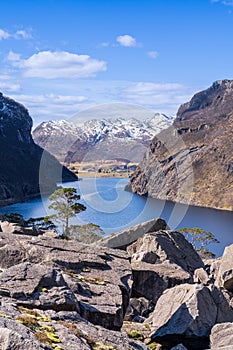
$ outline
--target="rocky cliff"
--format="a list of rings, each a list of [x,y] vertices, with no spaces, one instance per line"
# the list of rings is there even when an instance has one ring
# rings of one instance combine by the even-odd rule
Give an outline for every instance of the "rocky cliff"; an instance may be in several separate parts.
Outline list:
[[[232,138],[233,118],[233,80],[221,80],[214,83],[210,88],[194,95],[190,102],[183,104],[179,109],[173,125],[155,137],[149,146],[143,160],[131,178],[129,188],[140,195],[148,195],[160,199],[170,200],[194,205],[233,210],[233,142]]]
[[[56,181],[61,181],[62,178],[68,181],[77,180],[76,176],[67,169],[62,167],[54,157],[34,143],[31,134],[32,120],[26,108],[20,104],[0,94],[0,160],[1,164],[0,169],[0,205],[4,205],[18,201],[21,201],[39,194],[41,190],[45,192],[54,190],[56,185]]]

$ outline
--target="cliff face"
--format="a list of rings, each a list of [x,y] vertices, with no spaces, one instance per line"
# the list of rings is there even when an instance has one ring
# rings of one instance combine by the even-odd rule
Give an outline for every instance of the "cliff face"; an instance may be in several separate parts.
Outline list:
[[[0,160],[1,164],[0,169],[0,205],[4,205],[29,198],[38,194],[42,191],[44,192],[54,190],[56,186],[56,181],[61,181],[63,175],[63,180],[72,181],[77,180],[76,176],[67,169],[62,167],[55,158],[34,143],[31,134],[32,120],[24,106],[0,94]]]
[[[148,148],[143,160],[131,178],[129,186],[133,192],[143,195],[148,195],[160,199],[170,200],[188,204],[233,210],[233,142],[232,138],[233,118],[233,80],[222,80],[214,83],[210,88],[194,95],[190,102],[184,104],[179,109],[173,126],[162,132],[154,138]]]

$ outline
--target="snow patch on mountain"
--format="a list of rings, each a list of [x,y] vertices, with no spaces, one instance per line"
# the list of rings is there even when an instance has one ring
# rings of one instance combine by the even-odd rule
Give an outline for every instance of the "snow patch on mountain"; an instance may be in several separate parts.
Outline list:
[[[58,133],[61,135],[72,135],[82,139],[86,139],[87,142],[95,139],[96,142],[100,141],[106,136],[115,138],[126,138],[139,139],[137,138],[151,139],[162,130],[168,127],[172,124],[173,118],[165,115],[157,113],[152,119],[147,119],[143,121],[139,121],[135,117],[127,120],[122,118],[97,120],[97,119],[90,120],[84,123],[80,126],[78,126],[74,123],[69,121],[63,120],[43,122],[34,130],[33,134],[35,139],[40,135],[49,136],[54,136]]]

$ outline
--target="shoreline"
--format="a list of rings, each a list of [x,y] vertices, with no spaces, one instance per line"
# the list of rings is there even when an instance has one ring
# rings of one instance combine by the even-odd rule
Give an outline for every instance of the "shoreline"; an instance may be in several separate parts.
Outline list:
[[[79,181],[82,177],[87,178],[120,178],[126,178],[130,179],[129,174],[125,173],[116,173],[118,172],[110,173],[105,173],[87,172],[80,172],[76,174],[78,175]]]

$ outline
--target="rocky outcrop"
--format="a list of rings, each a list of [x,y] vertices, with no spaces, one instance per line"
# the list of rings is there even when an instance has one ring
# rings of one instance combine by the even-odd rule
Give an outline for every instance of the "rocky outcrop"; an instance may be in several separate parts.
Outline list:
[[[144,297],[149,300],[155,305],[157,301],[165,290],[180,284],[189,283],[193,283],[193,276],[196,269],[204,266],[202,261],[191,245],[184,237],[181,233],[170,231],[159,231],[157,232],[145,234],[134,243],[127,247],[127,251],[131,257],[131,261],[133,276],[132,297]]]
[[[104,238],[98,241],[98,244],[108,247],[112,248],[123,249],[125,250],[129,245],[136,241],[145,234],[151,232],[156,232],[156,231],[168,229],[168,227],[166,223],[163,219],[159,218],[147,221],[121,231],[107,236]]]
[[[79,243],[63,241],[42,236],[36,237],[6,233],[0,233],[0,329],[1,349],[50,349],[54,348],[61,349],[128,349],[149,349],[146,345],[130,338],[125,334],[118,332],[122,326],[125,313],[128,306],[131,287],[131,268],[128,256],[125,252],[102,247],[94,247]]]
[[[56,182],[61,180],[70,181],[74,181],[78,178],[67,169],[61,166],[55,158],[34,143],[31,135],[32,121],[26,108],[20,104],[0,94],[0,159],[1,163],[0,172],[0,205],[4,205],[15,202],[24,200],[40,194],[40,192],[52,192],[56,187]]]
[[[153,331],[152,336],[152,340],[157,341],[167,346],[171,346],[181,342],[190,349],[207,349],[209,342],[209,336],[212,328],[216,322],[217,312],[217,307],[211,294],[208,288],[201,285],[196,285],[184,284],[165,291],[158,301],[152,315],[147,321],[151,322],[151,326]]]
[[[230,334],[225,325],[233,325],[233,294],[215,281],[215,275],[210,272],[210,261],[205,266],[192,247],[180,233],[162,230],[145,234],[126,248],[129,252],[95,244],[87,245],[83,243],[47,237],[46,233],[34,236],[22,234],[19,224],[17,230],[5,233],[0,231],[0,339],[1,349],[64,350],[80,349],[89,350],[123,350],[127,349],[138,350],[169,350],[173,349],[204,350],[210,347],[210,336],[213,349],[222,348],[220,340],[221,332],[226,339],[224,345],[228,346]],[[231,261],[226,259],[223,268],[231,267]],[[221,323],[223,328],[212,328]]]
[[[163,131],[155,137],[149,146],[143,160],[135,171],[130,180],[130,184],[127,188],[141,195],[147,195],[164,200],[170,200],[188,204],[233,210],[233,143],[228,140],[232,140],[233,118],[233,81],[229,80],[216,81],[209,89],[198,93],[187,103],[181,106],[177,113],[173,126]]]
[[[223,254],[222,258],[219,264],[219,267],[216,280],[216,285],[224,288],[231,292],[233,292],[233,262],[232,258],[233,254],[233,245],[229,245],[231,246],[226,247]]]
[[[129,253],[132,258],[132,261],[141,261],[154,264],[159,263],[165,263],[174,264],[180,267],[185,271],[189,273],[193,274],[196,269],[204,266],[203,262],[192,246],[185,238],[181,233],[173,231],[163,231],[159,230],[161,231],[146,234],[140,238],[134,243],[127,248],[127,252]]]
[[[233,339],[233,323],[223,323],[219,324],[216,324],[212,329],[210,338],[211,344],[211,349],[214,350],[221,350],[219,349],[226,350],[230,350],[232,349]]]

